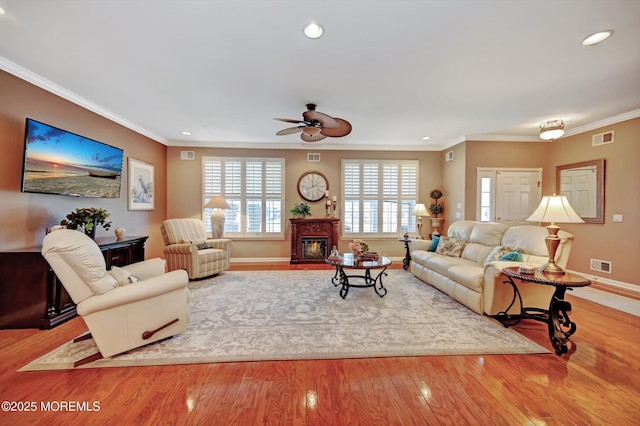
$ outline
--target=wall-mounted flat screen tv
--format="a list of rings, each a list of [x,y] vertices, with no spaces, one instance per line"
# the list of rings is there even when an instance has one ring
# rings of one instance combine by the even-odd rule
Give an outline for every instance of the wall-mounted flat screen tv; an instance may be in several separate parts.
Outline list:
[[[27,118],[26,122],[22,188],[22,192],[41,193],[85,197],[119,198],[120,194],[123,160],[123,150],[43,123]]]

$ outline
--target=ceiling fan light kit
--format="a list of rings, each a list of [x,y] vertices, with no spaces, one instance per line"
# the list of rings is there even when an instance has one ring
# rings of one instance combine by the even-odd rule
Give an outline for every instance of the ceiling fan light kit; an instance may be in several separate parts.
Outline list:
[[[560,138],[564,135],[564,124],[563,120],[551,120],[540,124],[540,138],[544,140],[552,140]]]
[[[274,118],[277,120],[285,122],[298,124],[297,126],[284,129],[277,132],[276,135],[281,136],[301,132],[301,139],[306,142],[316,142],[324,139],[327,137],[343,137],[347,135],[351,132],[352,128],[351,124],[344,119],[333,117],[315,110],[316,104],[308,103],[307,110],[303,114],[303,120],[288,119],[282,118]]]

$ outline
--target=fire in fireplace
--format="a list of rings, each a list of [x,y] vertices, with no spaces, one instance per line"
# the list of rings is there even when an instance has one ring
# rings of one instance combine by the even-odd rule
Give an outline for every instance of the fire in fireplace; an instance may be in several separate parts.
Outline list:
[[[327,257],[327,248],[328,238],[324,237],[302,237],[301,243],[302,245],[302,259],[323,259]]]

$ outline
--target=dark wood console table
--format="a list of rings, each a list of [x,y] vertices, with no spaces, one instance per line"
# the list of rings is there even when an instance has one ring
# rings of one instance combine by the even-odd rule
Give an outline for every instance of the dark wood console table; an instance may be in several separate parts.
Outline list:
[[[42,247],[36,247],[0,252],[0,329],[31,328],[50,329],[76,316],[76,306],[41,254]],[[146,236],[131,236],[118,240],[114,237],[97,237],[96,241],[105,257],[107,269],[113,266],[123,266],[144,260]]]

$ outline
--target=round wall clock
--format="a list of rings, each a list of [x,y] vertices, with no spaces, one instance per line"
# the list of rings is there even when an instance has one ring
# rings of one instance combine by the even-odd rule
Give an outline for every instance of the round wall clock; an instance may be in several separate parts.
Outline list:
[[[302,174],[298,181],[298,191],[301,197],[308,201],[315,202],[324,198],[326,191],[330,188],[326,178],[322,173],[315,171],[310,171]]]

